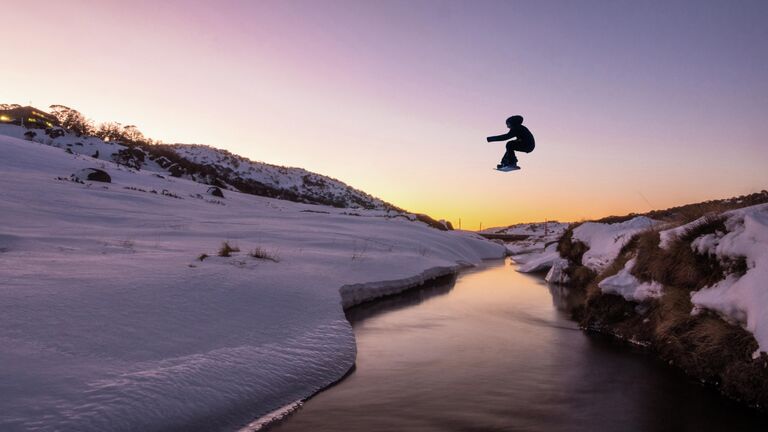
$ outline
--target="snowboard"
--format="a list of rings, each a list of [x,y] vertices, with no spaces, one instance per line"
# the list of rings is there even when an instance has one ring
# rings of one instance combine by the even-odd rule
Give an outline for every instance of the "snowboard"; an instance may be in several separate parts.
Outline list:
[[[494,170],[504,172],[509,172],[518,170],[522,169],[518,166],[514,167],[510,167],[498,168],[494,168]]]

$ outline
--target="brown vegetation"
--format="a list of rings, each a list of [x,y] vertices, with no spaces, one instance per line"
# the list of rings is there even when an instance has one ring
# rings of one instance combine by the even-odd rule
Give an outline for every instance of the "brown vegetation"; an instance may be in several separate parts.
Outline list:
[[[236,246],[234,246],[230,245],[228,241],[224,241],[218,252],[218,256],[223,257],[230,257],[233,252],[240,252],[240,249]]]
[[[572,224],[564,233],[558,242],[557,250],[561,257],[569,261],[569,266],[563,271],[567,275],[571,285],[578,288],[584,289],[595,279],[596,273],[591,269],[582,265],[582,259],[584,254],[589,248],[586,244],[578,240],[573,239],[573,230],[580,224]]]
[[[715,314],[705,311],[694,313],[690,293],[718,282],[729,274],[743,274],[746,270],[746,263],[743,257],[727,261],[693,251],[690,242],[703,235],[726,231],[725,218],[712,216],[706,218],[671,241],[666,248],[661,248],[659,231],[651,230],[637,234],[626,244],[612,264],[585,284],[586,277],[578,278],[573,282],[585,292],[584,304],[574,310],[574,315],[586,329],[612,334],[622,339],[637,342],[647,346],[664,360],[682,369],[688,374],[717,387],[728,396],[762,409],[768,408],[768,355],[754,360],[751,355],[759,348],[754,336],[737,323],[730,323]],[[613,294],[603,294],[598,285],[599,281],[618,273],[632,257],[636,259],[632,272],[641,281],[662,283],[665,292],[661,298],[638,304]],[[572,240],[569,232],[559,243],[560,254],[570,260],[580,259],[584,252],[582,246]],[[579,272],[582,267],[576,266],[573,272]],[[706,207],[689,207],[693,209],[702,209]]]
[[[249,256],[253,258],[265,260],[269,260],[277,263],[281,260],[276,253],[267,251],[265,248],[257,247],[249,252]]]

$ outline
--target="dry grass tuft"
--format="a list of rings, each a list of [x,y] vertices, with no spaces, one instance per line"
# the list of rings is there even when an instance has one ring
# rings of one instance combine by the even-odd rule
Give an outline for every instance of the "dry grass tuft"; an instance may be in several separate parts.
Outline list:
[[[691,243],[694,239],[703,235],[726,231],[723,218],[708,218],[685,232],[671,242],[665,250],[659,247],[659,234],[655,232],[641,233],[637,241],[638,254],[637,261],[632,273],[642,281],[656,280],[666,286],[675,286],[691,292],[713,284],[723,279],[726,271],[717,258],[712,256],[699,254],[692,250]]]
[[[221,257],[230,257],[233,252],[240,252],[240,249],[236,246],[234,246],[230,245],[228,241],[224,241],[218,252],[218,256]]]
[[[562,258],[568,259],[572,264],[581,265],[581,261],[584,253],[589,249],[583,242],[573,239],[573,230],[579,226],[579,224],[572,224],[564,233],[559,240],[557,250]]]
[[[620,216],[610,216],[604,217],[596,220],[593,222],[600,223],[612,224],[625,222],[634,218],[641,215],[635,213],[631,213],[626,215]]]
[[[279,262],[280,260],[279,256],[276,253],[267,251],[265,248],[257,247],[249,252],[248,255],[253,258],[273,261],[274,262]]]

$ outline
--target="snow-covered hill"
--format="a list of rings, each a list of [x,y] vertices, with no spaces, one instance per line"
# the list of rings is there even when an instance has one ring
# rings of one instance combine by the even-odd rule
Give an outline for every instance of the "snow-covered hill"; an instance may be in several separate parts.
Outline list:
[[[231,429],[304,398],[342,377],[355,362],[355,342],[342,306],[401,289],[483,259],[503,257],[505,248],[469,232],[435,230],[420,222],[381,210],[346,209],[286,201],[225,190],[222,197],[209,194],[210,186],[193,181],[188,176],[172,177],[163,160],[145,160],[140,170],[106,160],[125,149],[93,139],[36,137],[47,145],[8,136],[12,130],[4,129],[0,139],[0,368],[0,430],[84,431],[209,430]],[[224,241],[240,249],[229,256],[217,256]],[[104,171],[111,183],[88,180],[97,170]]]
[[[338,180],[299,168],[290,168],[252,161],[224,150],[208,146],[187,144],[126,146],[119,143],[105,142],[96,137],[80,137],[59,128],[52,134],[41,129],[31,130],[16,125],[0,124],[0,134],[29,140],[64,149],[69,152],[93,157],[97,159],[118,163],[137,170],[147,170],[252,194],[308,203],[323,204],[343,208],[359,208],[385,210],[396,210],[394,206],[350,186]],[[30,133],[35,135],[24,137]]]

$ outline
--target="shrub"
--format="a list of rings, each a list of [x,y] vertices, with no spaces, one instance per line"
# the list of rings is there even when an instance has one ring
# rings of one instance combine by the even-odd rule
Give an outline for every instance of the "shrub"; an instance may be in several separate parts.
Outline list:
[[[634,213],[630,213],[622,216],[609,216],[599,219],[593,221],[597,223],[602,223],[611,224],[620,223],[628,221],[638,216],[638,214]]]
[[[203,261],[210,256],[204,253],[197,257],[198,260],[202,262]]]
[[[273,261],[274,262],[278,262],[280,261],[279,257],[276,253],[267,251],[265,248],[258,247],[250,251],[248,255],[253,258]]]
[[[230,257],[233,252],[239,252],[240,250],[238,247],[230,245],[228,241],[224,241],[218,252],[218,256],[223,257]]]
[[[453,229],[452,225],[442,223],[436,220],[425,214],[415,214],[416,219],[424,223],[433,228],[443,231],[448,231]]]

